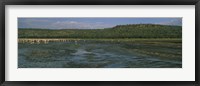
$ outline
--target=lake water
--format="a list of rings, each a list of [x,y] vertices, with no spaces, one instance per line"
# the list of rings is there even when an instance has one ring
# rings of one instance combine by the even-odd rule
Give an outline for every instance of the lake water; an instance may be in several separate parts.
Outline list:
[[[23,43],[19,43],[18,46],[18,68],[181,68],[182,66],[182,48],[180,44],[172,43],[147,44],[143,43],[127,43],[113,42],[115,43],[109,42],[88,42],[82,41],[78,42],[76,41],[73,41],[69,42],[51,42],[46,44],[44,43],[37,44]]]

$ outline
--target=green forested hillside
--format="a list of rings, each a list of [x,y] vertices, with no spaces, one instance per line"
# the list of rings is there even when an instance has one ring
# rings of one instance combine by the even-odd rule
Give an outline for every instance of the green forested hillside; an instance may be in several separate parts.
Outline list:
[[[19,28],[18,31],[18,38],[181,38],[182,36],[182,27],[180,26],[159,25],[151,24],[130,24],[128,25],[118,25],[112,28],[98,29],[69,29],[55,30],[43,29],[39,29]]]

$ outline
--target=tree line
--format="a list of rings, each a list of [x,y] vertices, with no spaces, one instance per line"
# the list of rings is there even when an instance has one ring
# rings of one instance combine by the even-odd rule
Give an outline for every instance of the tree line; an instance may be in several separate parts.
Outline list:
[[[18,29],[18,38],[182,38],[182,26],[175,26],[165,25],[147,24],[129,24],[125,25],[118,25],[112,28],[96,29],[63,29],[59,30],[45,29],[41,29],[21,28]]]

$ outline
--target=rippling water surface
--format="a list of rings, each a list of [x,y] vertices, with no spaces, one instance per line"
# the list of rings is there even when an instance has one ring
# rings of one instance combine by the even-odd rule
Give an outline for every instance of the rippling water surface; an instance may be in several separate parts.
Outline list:
[[[76,42],[70,41],[72,42],[51,42],[46,44],[44,43],[37,44],[23,43],[19,43],[18,46],[18,67],[21,68],[181,68],[182,66],[182,48],[180,43],[146,43],[133,43],[129,42],[125,43],[115,42],[92,42],[82,41]]]

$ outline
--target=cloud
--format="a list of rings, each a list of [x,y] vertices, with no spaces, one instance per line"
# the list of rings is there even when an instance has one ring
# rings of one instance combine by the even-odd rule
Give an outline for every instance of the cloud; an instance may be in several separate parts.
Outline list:
[[[76,21],[71,21],[67,20],[63,21],[59,21],[44,19],[33,19],[19,18],[18,21],[18,27],[21,28],[36,28],[51,29],[99,29],[113,27],[114,25],[103,23],[105,22],[90,22],[82,21],[84,22]]]
[[[115,25],[108,24],[102,23],[104,22],[98,23],[94,22],[94,23],[87,22],[83,22],[71,21],[58,21],[50,25],[51,27],[48,28],[55,29],[98,29],[112,27]]]
[[[179,19],[174,19],[170,21],[166,22],[157,23],[155,24],[168,25],[173,25],[182,26],[182,19],[181,18]]]

